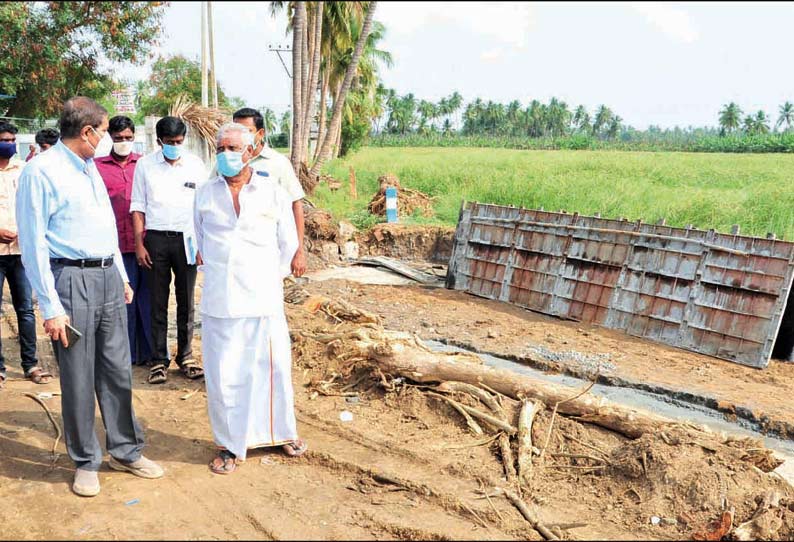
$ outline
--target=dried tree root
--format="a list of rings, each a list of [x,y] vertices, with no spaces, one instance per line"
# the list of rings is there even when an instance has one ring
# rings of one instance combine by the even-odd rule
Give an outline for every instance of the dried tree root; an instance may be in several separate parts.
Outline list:
[[[532,472],[532,456],[533,452],[532,435],[532,426],[534,419],[537,414],[543,407],[542,403],[538,403],[528,400],[523,400],[519,417],[518,426],[518,471],[519,479],[522,483],[529,484],[531,480]]]
[[[45,403],[35,395],[31,393],[24,393],[24,395],[32,399],[40,405],[44,409],[56,432],[56,437],[52,447],[52,452],[53,457],[56,457],[56,450],[63,433],[60,426],[55,419],[52,413]]]
[[[547,526],[543,524],[518,495],[508,490],[501,490],[505,496],[519,511],[525,519],[529,522],[531,526],[547,540],[560,540]]]
[[[428,392],[429,395],[440,398],[447,402],[465,418],[467,424],[471,431],[477,435],[483,435],[484,432],[477,422],[474,420],[464,408],[464,406],[448,397],[438,394],[432,392]]]
[[[516,472],[514,458],[510,444],[510,440],[508,435],[504,433],[500,433],[499,440],[499,446],[506,478],[509,484],[514,484],[517,479],[517,474]]]
[[[444,392],[453,391],[467,393],[477,398],[498,416],[506,421],[505,414],[502,408],[493,396],[483,389],[473,385],[462,382],[452,381],[448,381],[439,385],[437,389]]]

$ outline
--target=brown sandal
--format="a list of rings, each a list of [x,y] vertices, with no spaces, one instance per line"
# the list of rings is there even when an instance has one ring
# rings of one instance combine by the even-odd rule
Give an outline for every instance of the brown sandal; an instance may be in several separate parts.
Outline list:
[[[40,367],[36,366],[31,369],[25,373],[25,378],[26,378],[37,384],[47,384],[53,379],[53,375],[47,371],[44,370]]]
[[[299,438],[294,441],[288,443],[282,446],[282,448],[287,455],[291,457],[298,457],[304,454],[308,449],[308,445],[301,439]]]
[[[235,470],[238,462],[235,455],[226,450],[219,450],[218,454],[209,465],[210,470],[214,473],[223,475],[230,474]],[[220,465],[218,462],[220,459]]]
[[[166,368],[164,364],[159,364],[151,367],[148,378],[148,384],[159,384],[167,382],[167,372]]]
[[[193,360],[187,360],[182,362],[180,366],[180,370],[187,379],[194,380],[203,377],[204,375],[203,369]]]

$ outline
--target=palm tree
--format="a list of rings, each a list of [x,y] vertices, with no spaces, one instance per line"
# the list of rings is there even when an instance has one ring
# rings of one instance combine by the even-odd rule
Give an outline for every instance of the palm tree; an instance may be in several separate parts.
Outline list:
[[[607,132],[607,136],[611,139],[616,139],[620,130],[622,118],[617,115],[613,115],[610,121],[609,126]]]
[[[275,131],[278,124],[277,118],[273,110],[269,108],[265,107],[260,110],[263,116],[265,131],[267,134],[271,134]]]
[[[455,90],[448,99],[448,103],[450,115],[455,115],[459,111],[462,106],[463,100],[462,96]],[[458,124],[458,122],[455,123]]]
[[[743,130],[746,134],[751,134],[755,133],[755,120],[753,116],[747,115],[744,119],[742,124]]]
[[[589,131],[590,127],[590,118],[589,114],[586,109],[583,105],[579,105],[576,109],[573,116],[573,123],[578,130],[585,132]]]
[[[786,126],[785,131],[789,131],[794,123],[794,104],[788,101],[779,107],[779,117],[776,124],[776,128],[780,127],[783,123]]]
[[[609,108],[604,105],[600,105],[596,113],[595,119],[592,125],[592,134],[596,135],[600,132],[602,128],[608,125],[613,116],[613,114]]]
[[[732,102],[722,108],[719,114],[719,124],[721,128],[727,132],[733,132],[739,128],[742,111],[736,103]]]
[[[427,133],[427,123],[435,117],[437,108],[433,103],[426,100],[421,100],[417,108],[420,116],[418,130],[420,133]]]
[[[769,119],[763,110],[759,110],[753,120],[754,124],[754,133],[760,134],[764,134],[770,131]]]
[[[330,131],[341,130],[341,122],[343,111],[343,105],[355,74],[366,42],[371,29],[375,10],[377,5],[377,1],[371,1],[368,5],[366,16],[356,40],[355,47],[342,84],[334,101],[334,106],[330,123]],[[326,134],[322,143],[318,142],[319,151],[317,158],[310,171],[311,175],[316,176],[331,153],[331,138]]]

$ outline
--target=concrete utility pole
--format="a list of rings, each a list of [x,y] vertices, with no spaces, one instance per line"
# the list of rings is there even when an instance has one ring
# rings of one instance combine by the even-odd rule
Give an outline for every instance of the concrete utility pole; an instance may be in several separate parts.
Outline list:
[[[201,105],[205,107],[208,105],[208,93],[207,70],[207,41],[206,36],[207,20],[206,1],[200,1],[201,13],[201,95]]]
[[[292,76],[289,71],[287,65],[281,55],[281,52],[291,52],[292,50],[290,45],[275,45],[270,44],[268,47],[269,50],[276,53],[281,63],[285,70],[290,81],[292,80]],[[289,131],[289,153],[291,154],[292,149],[293,131],[291,128]],[[289,110],[292,111],[292,90],[290,87],[289,96],[290,97],[289,104]]]
[[[210,77],[209,84],[212,95],[212,101],[213,107],[218,108],[217,72],[216,68],[214,52],[214,31],[212,15],[212,1],[206,1],[207,9],[208,34],[209,40],[209,53]]]

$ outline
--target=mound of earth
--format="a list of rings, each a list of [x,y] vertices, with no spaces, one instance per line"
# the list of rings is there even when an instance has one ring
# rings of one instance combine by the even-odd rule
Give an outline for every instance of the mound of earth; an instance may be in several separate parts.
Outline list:
[[[431,198],[427,195],[419,191],[402,187],[399,180],[396,175],[389,173],[378,178],[379,186],[379,190],[373,197],[368,206],[368,210],[372,215],[386,216],[386,188],[393,187],[397,189],[398,216],[404,217],[409,216],[413,216],[417,210],[425,217],[432,217],[434,213],[433,211]]]

